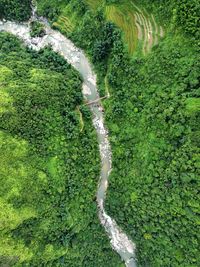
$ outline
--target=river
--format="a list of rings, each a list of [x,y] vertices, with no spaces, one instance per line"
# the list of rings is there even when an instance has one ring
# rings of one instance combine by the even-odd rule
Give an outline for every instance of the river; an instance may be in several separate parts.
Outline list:
[[[83,79],[82,91],[84,99],[90,102],[95,101],[97,102],[89,105],[93,116],[93,124],[96,130],[98,140],[101,159],[101,171],[97,193],[97,202],[99,213],[99,218],[101,223],[104,227],[109,237],[112,248],[119,254],[127,267],[136,267],[135,252],[135,245],[121,229],[116,223],[116,221],[109,216],[104,209],[104,205],[108,184],[108,180],[112,167],[112,155],[108,135],[108,131],[105,126],[104,122],[103,109],[102,105],[100,101],[96,101],[99,97],[98,89],[96,83],[96,76],[89,61],[82,50],[76,47],[72,42],[59,32],[52,29],[51,28],[45,19],[37,17],[35,8],[33,8],[31,20],[37,19],[44,24],[46,35],[40,38],[30,38],[30,22],[24,23],[19,23],[7,21],[0,21],[0,31],[5,31],[13,34],[23,40],[26,45],[38,51],[48,45],[51,45],[52,49],[61,55],[79,72]]]

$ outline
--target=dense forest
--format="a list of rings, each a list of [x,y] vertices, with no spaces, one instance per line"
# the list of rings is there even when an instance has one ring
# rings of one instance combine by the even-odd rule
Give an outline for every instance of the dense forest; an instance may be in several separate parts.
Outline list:
[[[98,83],[102,97],[108,90],[111,97],[103,101],[113,155],[113,170],[110,177],[106,205],[107,211],[128,234],[136,244],[138,267],[167,267],[172,266],[199,267],[200,201],[198,191],[199,186],[200,148],[200,97],[200,6],[198,0],[128,1],[63,0],[59,1],[38,0],[38,14],[48,17],[52,26],[70,38],[88,54],[98,75]],[[15,220],[8,222],[3,233],[5,255],[12,255],[13,247],[19,252],[16,256],[23,254],[23,260],[27,266],[38,266],[42,261],[49,266],[120,266],[118,259],[111,250],[105,235],[98,222],[95,195],[99,171],[99,162],[97,145],[88,110],[82,109],[84,121],[84,132],[80,132],[79,118],[76,107],[82,103],[80,87],[81,81],[77,74],[57,55],[46,49],[38,53],[24,49],[16,39],[7,35],[1,35],[1,48],[3,52],[1,56],[3,86],[1,116],[1,139],[3,158],[2,177],[9,177],[2,190],[2,213],[7,208],[11,214],[15,214]],[[144,56],[139,46],[131,55],[128,50],[123,30],[106,17],[107,6],[118,8],[121,12],[133,2],[146,13],[152,13],[165,30],[165,36]],[[30,14],[28,7],[24,17],[20,15],[20,8],[13,13],[5,10],[8,5],[4,5],[2,16],[11,19],[25,20]],[[21,178],[15,179],[11,173],[24,176],[24,184],[20,184]],[[0,6],[10,1],[0,0]],[[87,162],[82,160],[87,155]],[[13,245],[8,245],[8,239]],[[32,194],[27,194],[31,189]]]
[[[10,20],[25,21],[29,19],[31,14],[31,0],[1,0],[0,3],[0,16],[1,20],[2,18]]]
[[[19,40],[9,34],[1,33],[0,37],[1,63],[0,67],[1,75],[0,82],[1,86],[0,95],[0,193],[0,241],[0,266],[105,266],[107,262],[111,262],[111,266],[120,266],[120,260],[113,252],[105,234],[98,221],[95,197],[99,174],[99,159],[96,136],[91,124],[91,116],[87,108],[82,105],[81,80],[77,73],[66,63],[64,59],[47,48],[39,52],[35,52],[24,47]],[[85,126],[81,125],[80,112],[82,113]]]
[[[107,208],[110,213],[127,232],[136,243],[138,266],[198,266],[199,244],[198,238],[199,228],[199,199],[198,194],[199,178],[199,109],[200,105],[199,96],[199,75],[200,71],[199,52],[199,22],[198,17],[199,5],[197,1],[177,3],[173,1],[161,4],[156,1],[151,7],[148,1],[144,2],[144,6],[149,5],[149,10],[155,13],[160,21],[164,20],[165,26],[169,28],[164,39],[145,57],[136,51],[131,58],[126,51],[126,47],[122,41],[120,30],[110,22],[105,20],[104,9],[100,6],[96,13],[86,5],[78,11],[73,0],[63,11],[58,8],[55,17],[50,16],[52,23],[71,38],[88,53],[99,75],[99,84],[102,94],[108,87],[112,98],[104,101],[107,125],[109,129],[113,153],[113,171],[110,178],[110,186],[108,190]],[[59,16],[65,16],[69,18],[68,27],[59,20]],[[81,12],[83,18],[80,23],[76,23]]]
[[[112,100],[108,101],[105,106],[108,126],[109,126],[113,151],[114,168],[110,178],[110,184],[107,202],[108,208],[112,215],[118,218],[118,222],[125,228],[137,243],[139,266],[179,266],[198,266],[199,248],[198,238],[199,234],[199,197],[198,193],[199,181],[199,167],[200,161],[199,152],[199,114],[200,108],[199,91],[199,70],[200,66],[195,49],[191,47],[191,43],[185,40],[181,36],[177,36],[172,39],[168,37],[146,58],[142,60],[137,58],[133,60],[129,68],[124,70],[124,65],[128,63],[126,58],[116,57],[112,62],[112,67],[109,80],[113,90]]]

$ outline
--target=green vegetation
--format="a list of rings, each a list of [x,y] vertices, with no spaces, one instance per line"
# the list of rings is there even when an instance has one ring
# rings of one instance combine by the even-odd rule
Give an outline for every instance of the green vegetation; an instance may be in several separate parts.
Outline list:
[[[61,1],[60,5],[57,5],[55,1],[48,1],[38,0],[38,11],[40,15],[47,16],[51,21],[53,26],[60,30],[63,33],[71,37],[70,34],[78,29],[82,24],[84,20],[80,19],[83,14],[87,13],[92,13],[96,17],[95,13],[100,15],[93,22],[96,26],[101,15],[107,22],[111,22],[117,25],[122,31],[124,40],[130,55],[131,55],[138,49],[142,49],[145,54],[150,51],[153,46],[157,44],[161,37],[163,37],[163,28],[160,26],[158,26],[152,14],[150,15],[143,9],[138,8],[133,2],[125,1],[114,1],[109,2],[88,0],[89,1],[68,1],[68,4],[66,6],[66,2]],[[86,27],[92,27],[87,25]]]
[[[85,1],[89,6],[90,7],[95,10],[99,7],[101,6],[101,3],[102,5],[104,1],[102,0],[87,0]]]
[[[156,22],[152,14],[147,13],[144,8],[138,8],[132,1],[115,1],[116,3],[107,5],[105,8],[106,19],[114,23],[122,30],[125,42],[128,46],[128,50],[130,55],[134,53],[138,47],[142,47],[142,50],[144,54],[150,51],[153,46],[157,44],[161,37],[163,37],[163,30],[161,26],[159,27]],[[119,3],[116,5],[117,2]]]
[[[84,49],[95,66],[102,96],[108,90],[112,97],[104,101],[106,122],[109,129],[113,155],[113,171],[110,177],[107,202],[107,211],[130,236],[137,246],[138,266],[167,267],[171,266],[199,267],[199,233],[200,229],[199,215],[200,211],[199,202],[200,133],[199,124],[200,101],[199,22],[199,0],[163,1],[156,0],[128,1],[107,1],[81,0],[56,1],[38,0],[38,13],[48,17],[52,25],[69,37],[80,47]],[[80,79],[63,61],[48,49],[38,54],[30,51],[23,52],[20,61],[16,55],[21,48],[6,39],[6,51],[1,72],[4,78],[10,81],[0,95],[1,111],[4,115],[1,125],[2,130],[1,139],[5,140],[8,151],[3,147],[5,165],[13,168],[7,174],[9,178],[1,203],[2,211],[6,208],[15,218],[6,221],[8,231],[2,233],[10,242],[4,240],[6,252],[1,261],[16,261],[18,255],[32,266],[38,266],[38,261],[47,263],[51,266],[109,266],[121,266],[110,250],[103,231],[98,224],[96,213],[95,193],[99,170],[98,154],[95,136],[91,127],[88,110],[81,105],[81,95],[74,95],[74,86],[80,90]],[[45,92],[44,110],[44,118],[38,115],[37,110],[41,105],[40,100],[47,83],[52,89],[61,94],[57,101],[49,102],[50,97]],[[24,184],[18,179],[8,175],[17,172],[24,177]],[[36,96],[36,86],[41,95],[33,105],[28,101]],[[63,94],[63,80],[69,91],[67,101]],[[29,95],[20,79],[27,80],[30,90]],[[158,42],[163,33],[159,20],[165,28],[165,37]],[[152,31],[151,43],[148,42],[148,31]],[[16,254],[11,253],[17,239]],[[69,114],[60,112],[68,106]],[[82,162],[88,156],[87,163]],[[66,235],[65,241],[59,241]],[[49,206],[53,214],[48,212]],[[40,177],[35,180],[30,177]],[[7,143],[12,144],[10,149]],[[57,194],[61,194],[60,200]]]
[[[113,152],[113,171],[111,175],[107,201],[107,208],[110,213],[127,232],[136,243],[139,266],[198,266],[199,258],[199,211],[200,213],[198,190],[199,184],[200,144],[199,133],[199,73],[200,65],[195,51],[190,42],[177,35],[172,37],[168,36],[149,56],[144,59],[135,58],[131,64],[125,57],[115,56],[111,64],[111,71],[108,77],[112,99],[106,101],[105,106],[107,122],[110,130],[110,136]]]
[[[44,27],[40,22],[36,21],[32,21],[30,24],[31,28],[31,37],[43,37],[45,35],[45,31]]]
[[[31,0],[0,0],[0,19],[4,18],[8,20],[25,21],[29,19],[31,14]]]
[[[185,32],[185,33],[190,34],[190,37],[196,39],[199,43],[200,35],[200,22],[199,18],[200,10],[199,0],[193,0],[189,1],[185,0],[178,1],[170,0],[166,0],[165,3],[161,4],[159,0],[136,0],[135,2],[139,5],[143,7],[145,7],[150,11],[155,13],[160,21],[165,21],[166,25],[172,24],[171,25],[172,29],[175,31],[178,29]]]
[[[119,7],[115,5],[110,5],[106,6],[106,18],[116,24],[124,33],[125,40],[129,47],[128,46],[129,51],[131,54],[135,51],[137,43],[137,33],[138,35],[137,28],[135,22],[135,18],[134,11],[129,9],[130,8],[126,5],[121,7]]]
[[[119,258],[113,252],[105,234],[99,223],[95,198],[100,166],[96,135],[91,123],[91,116],[86,106],[82,106],[81,80],[77,73],[66,63],[64,59],[49,48],[36,52],[23,47],[20,41],[9,34],[1,33],[0,38],[0,70],[1,74],[0,81],[0,193],[0,265],[5,266],[88,266],[95,266],[104,267],[109,261],[111,267],[120,266]],[[76,108],[80,106],[81,118],[84,122],[84,127]]]
[[[180,29],[174,35],[175,29],[180,22],[172,19],[171,24],[172,31],[147,57],[135,56],[131,61],[125,53],[122,57],[123,49],[116,45],[112,52],[113,56],[108,67],[110,71],[107,75],[110,91],[112,98],[106,101],[105,106],[107,122],[110,132],[110,136],[113,152],[113,171],[110,178],[110,186],[108,191],[107,208],[110,213],[132,238],[136,242],[138,263],[139,266],[198,266],[199,260],[199,212],[200,212],[198,191],[199,183],[200,150],[199,145],[199,98],[200,90],[199,77],[200,69],[198,43],[199,39],[195,37],[195,42],[189,40],[191,37],[189,32],[184,37]]]
[[[199,229],[199,199],[198,195],[200,158],[199,153],[199,79],[200,67],[198,57],[198,26],[195,22],[194,12],[181,14],[181,10],[185,8],[185,2],[177,3],[175,11],[171,1],[162,4],[158,1],[152,2],[146,1],[140,2],[139,9],[133,2],[133,8],[129,7],[129,12],[136,15],[138,22],[142,19],[147,31],[150,25],[139,10],[145,8],[156,15],[158,21],[162,20],[169,29],[164,39],[159,43],[156,39],[156,32],[163,36],[162,29],[155,25],[153,14],[151,18],[151,23],[154,28],[154,49],[144,57],[137,49],[132,58],[130,58],[124,47],[119,30],[112,24],[112,31],[104,31],[106,23],[105,9],[107,15],[113,15],[113,21],[125,32],[128,25],[118,9],[124,4],[116,1],[113,5],[109,2],[105,7],[91,11],[86,4],[86,11],[79,15],[74,11],[79,22],[71,33],[67,33],[78,45],[87,51],[94,63],[97,71],[101,90],[105,90],[104,80],[112,98],[104,101],[107,125],[110,132],[110,137],[113,153],[113,171],[110,178],[110,186],[108,191],[107,208],[109,212],[137,244],[138,266],[186,266],[198,267],[199,257],[199,245],[198,241]],[[106,54],[104,52],[104,44],[108,37],[112,40]],[[189,1],[194,10],[198,10],[198,6],[195,1]],[[189,21],[193,21],[191,32],[187,26]],[[195,32],[195,42],[191,34]],[[92,7],[92,1],[89,1],[89,7]],[[146,37],[144,28],[142,34]],[[68,17],[72,17],[69,12]],[[127,33],[131,34],[128,29]]]

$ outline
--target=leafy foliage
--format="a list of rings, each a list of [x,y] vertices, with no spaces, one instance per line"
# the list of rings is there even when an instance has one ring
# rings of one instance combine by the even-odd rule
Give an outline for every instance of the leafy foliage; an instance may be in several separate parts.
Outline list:
[[[29,0],[0,0],[0,17],[1,19],[4,18],[9,20],[24,21],[28,20],[30,18],[31,12],[31,1]]]
[[[69,36],[76,44],[84,49],[95,65],[102,94],[107,86],[112,98],[104,101],[105,108],[106,122],[109,129],[113,155],[113,171],[110,178],[107,203],[107,210],[136,243],[137,249],[138,266],[145,266],[166,267],[170,266],[197,267],[199,263],[199,197],[198,193],[199,183],[200,152],[199,107],[200,70],[198,45],[199,41],[199,0],[163,1],[138,1],[138,5],[145,7],[163,21],[168,31],[164,40],[153,49],[152,53],[145,57],[138,52],[130,59],[123,45],[120,31],[113,25],[106,25],[103,8],[91,11],[88,6],[81,0],[81,9],[77,5],[77,1],[47,1],[39,0],[39,12],[55,23],[62,14],[73,22],[74,27],[70,27],[71,31],[67,33],[62,24],[55,26],[61,31]],[[73,258],[80,259],[80,266],[94,266],[93,255],[104,255],[95,262],[95,266],[118,266],[114,255],[105,252],[109,245],[102,240],[99,252],[94,251],[100,244],[95,241],[96,246],[89,246],[80,229],[88,229],[86,236],[92,239],[96,234],[96,225],[92,225],[90,209],[97,209],[88,200],[82,202],[87,204],[88,212],[76,217],[79,212],[77,198],[70,198],[74,200],[69,206],[67,216],[69,229],[63,242],[68,245],[68,253],[63,252],[59,242],[56,248],[60,248],[58,257],[49,243],[43,250],[45,260],[49,259],[48,264],[74,266]],[[46,49],[40,56],[45,55],[40,63],[45,68],[61,73],[69,70],[61,60],[54,56]],[[30,143],[42,157],[47,157],[49,150],[48,143],[41,146],[41,141],[33,127],[33,135],[25,136],[26,126],[19,136],[23,140],[32,140]],[[65,138],[76,138],[80,141],[80,135],[76,127],[78,122],[72,105],[67,116],[67,125],[70,125]],[[29,209],[26,216],[30,217],[20,230],[22,235],[27,236],[38,228],[34,223],[37,216],[35,209]],[[47,168],[47,172],[58,181],[55,169],[58,160],[55,156],[55,150],[50,150],[51,154]],[[47,236],[53,240],[60,240],[64,231],[55,227],[56,223],[50,229]],[[76,195],[75,184],[82,179],[83,173],[74,176],[75,170],[67,181],[72,187],[72,196]],[[14,96],[9,93],[3,101],[10,109],[9,114],[13,112],[12,102]],[[82,160],[78,161],[77,151],[74,158],[67,158],[68,163],[78,166],[82,166]],[[17,119],[12,116],[11,133],[16,136]],[[84,228],[81,219],[85,214],[89,214],[87,218],[90,228]],[[88,110],[82,107],[80,109],[88,123],[90,116]],[[88,162],[87,168],[98,164],[93,155]],[[9,41],[4,49],[15,51],[15,46]],[[44,125],[39,125],[45,136],[49,136]],[[17,223],[23,214],[16,211],[15,217]],[[31,258],[30,251],[24,250],[24,254],[27,259]],[[33,170],[39,163],[31,159]],[[3,69],[4,75],[11,75],[9,69]],[[65,214],[65,208],[59,210],[57,214]],[[58,258],[60,260],[50,260],[51,254]],[[23,244],[19,243],[18,251],[24,249]],[[31,266],[37,266],[38,262],[33,261]],[[71,155],[75,153],[71,146],[66,146],[71,148]],[[78,193],[85,187],[81,184]],[[37,62],[37,55],[31,53]],[[14,227],[11,221],[7,227]],[[76,105],[81,103],[78,96]],[[95,167],[92,173],[98,173]],[[25,235],[22,229],[28,229]],[[48,118],[53,116],[50,111]],[[111,26],[111,31],[105,30]],[[57,117],[56,124],[60,121]],[[96,139],[91,139],[94,144]],[[59,153],[63,149],[59,147]],[[87,152],[84,149],[82,155]],[[59,71],[54,69],[58,67]]]
[[[61,0],[57,1],[53,0],[54,1],[44,0],[37,0],[38,12],[38,14],[46,17],[52,21],[55,21],[58,17],[60,14],[62,10],[70,0]]]
[[[68,65],[64,59],[49,48],[36,52],[22,46],[20,41],[8,34],[0,33],[1,62],[0,93],[0,205],[0,262],[17,266],[100,266],[105,266],[108,261],[112,267],[120,266],[119,259],[113,252],[105,234],[98,221],[96,202],[95,198],[100,166],[95,132],[92,126],[89,111],[85,106],[82,108],[81,80],[78,74]],[[77,110],[78,105],[83,113],[84,128],[81,127]]]
[[[111,214],[132,238],[136,242],[138,266],[198,266],[199,258],[198,248],[199,222],[199,198],[198,194],[199,180],[200,144],[199,135],[199,71],[200,67],[195,50],[190,43],[179,36],[169,36],[145,59],[136,58],[131,62],[125,57],[118,56],[121,50],[116,45],[111,65],[112,69],[108,76],[111,88],[112,100],[107,100],[105,107],[108,125],[110,130],[113,153],[113,171],[111,175],[108,193],[107,207]]]
[[[35,21],[32,21],[30,27],[31,25],[31,37],[43,37],[45,34],[44,26],[39,22]]]
[[[162,42],[154,48],[153,52],[144,58],[141,54],[134,55],[132,59],[126,54],[120,33],[114,26],[112,34],[112,44],[109,51],[105,55],[104,35],[102,34],[105,23],[104,14],[99,9],[95,14],[88,10],[70,37],[90,55],[98,72],[98,76],[102,87],[106,75],[111,95],[111,99],[105,101],[106,120],[109,130],[113,153],[113,171],[110,178],[110,186],[108,192],[107,208],[111,214],[137,244],[138,266],[197,266],[199,261],[198,254],[199,209],[197,191],[199,184],[199,127],[197,121],[199,121],[199,72],[198,49],[181,33],[186,31],[185,25],[181,27],[180,19],[174,16],[173,9],[165,3],[158,7],[165,13],[166,23],[173,25],[172,30]],[[152,2],[151,11],[156,12],[158,6]]]
[[[165,20],[169,26],[169,21],[174,29],[178,27],[180,27],[182,31],[190,35],[190,38],[194,38],[199,44],[200,34],[200,21],[199,17],[200,11],[200,5],[198,0],[193,0],[189,1],[185,0],[176,1],[172,0],[166,0],[162,3],[158,0],[144,0],[140,1],[137,1],[138,5],[145,7],[149,10],[154,11],[157,15],[162,21]]]

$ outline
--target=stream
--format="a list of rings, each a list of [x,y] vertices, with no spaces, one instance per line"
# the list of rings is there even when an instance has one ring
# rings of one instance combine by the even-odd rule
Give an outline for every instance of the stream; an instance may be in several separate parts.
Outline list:
[[[52,29],[44,18],[38,18],[36,14],[36,8],[32,8],[32,16],[31,20],[37,20],[43,23],[45,28],[46,33],[44,37],[30,38],[30,21],[26,23],[19,23],[7,21],[0,21],[0,31],[5,31],[13,34],[23,40],[26,45],[38,51],[48,45],[51,45],[52,49],[61,55],[79,72],[83,79],[82,92],[84,99],[89,102],[99,99],[98,89],[96,83],[96,76],[89,61],[82,50],[76,47],[72,42],[59,32]],[[121,256],[127,267],[136,267],[135,252],[135,245],[120,228],[112,218],[105,212],[104,205],[108,184],[108,180],[112,167],[112,154],[108,136],[108,132],[104,124],[103,109],[100,100],[94,103],[89,105],[93,116],[93,124],[96,130],[99,145],[101,160],[101,171],[97,193],[97,202],[100,221],[109,237],[112,248]]]

